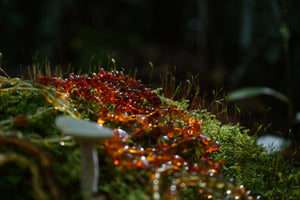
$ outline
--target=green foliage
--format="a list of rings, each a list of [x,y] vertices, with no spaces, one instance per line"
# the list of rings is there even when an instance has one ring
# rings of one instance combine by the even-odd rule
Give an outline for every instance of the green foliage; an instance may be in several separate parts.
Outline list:
[[[51,104],[47,101],[42,93],[33,92],[29,94],[24,93],[20,90],[12,89],[13,90],[1,94],[0,103],[0,113],[2,113],[0,116],[0,120],[6,120],[11,121],[11,125],[13,125],[15,129],[20,129],[26,135],[30,134],[34,134],[42,136],[47,136],[56,135],[57,131],[54,125],[54,121],[55,117],[60,113],[55,110]]]
[[[135,170],[123,169],[110,165],[109,164],[113,162],[108,162],[108,165],[103,168],[100,173],[100,178],[99,189],[103,195],[103,193],[108,195],[112,199],[136,200],[150,200],[151,192],[149,188],[146,188],[142,185],[147,184],[145,177],[149,177],[149,175],[142,171],[138,172]]]
[[[300,187],[299,180],[300,176],[299,169],[299,163],[294,160],[285,160],[279,153],[267,154],[265,149],[256,144],[256,137],[247,135],[248,130],[245,129],[239,125],[234,126],[229,124],[222,124],[216,120],[214,116],[203,110],[198,117],[203,119],[202,130],[204,134],[211,136],[214,140],[219,141],[221,146],[219,151],[213,153],[213,157],[216,159],[222,159],[225,157],[227,161],[221,169],[228,179],[233,177],[238,185],[243,185],[255,195],[261,195],[265,199],[296,199],[300,197],[298,192]]]
[[[224,124],[219,121],[216,116],[204,109],[200,110],[188,110],[189,106],[189,101],[185,100],[179,101],[174,101],[160,95],[163,104],[175,105],[179,108],[187,111],[189,115],[203,121],[201,128],[204,135],[210,136],[221,145],[220,149],[212,154],[215,160],[226,158],[227,162],[221,168],[227,179],[234,178],[237,184],[242,184],[255,195],[260,195],[265,199],[295,199],[300,198],[300,180],[299,163],[293,160],[286,160],[278,153],[266,154],[266,150],[256,144],[256,137],[247,135],[248,131],[239,125]],[[62,112],[54,109],[53,105],[48,102],[42,94],[33,92],[25,95],[20,91],[16,90],[12,90],[6,93],[2,93],[0,100],[1,123],[11,117],[17,116],[21,114],[31,116],[27,122],[26,126],[18,126],[8,127],[21,132],[24,136],[36,134],[36,140],[43,150],[51,155],[53,173],[57,185],[62,193],[61,195],[63,199],[82,199],[79,189],[80,165],[81,159],[78,147],[74,141],[59,142],[59,134],[54,124],[54,118]],[[148,200],[151,196],[151,188],[144,186],[148,185],[149,173],[145,171],[136,169],[123,169],[113,165],[111,158],[107,156],[103,145],[97,145],[101,165],[100,168],[100,177],[99,187],[100,193],[112,199],[137,200]],[[2,194],[9,199],[9,193],[6,191],[17,190],[21,192],[10,198],[16,199],[24,197],[30,198],[30,173],[25,169],[20,169],[18,166],[12,165],[1,166],[0,174],[1,176],[0,189]],[[81,99],[73,99],[71,103],[81,114],[84,119],[97,120],[97,114],[101,109],[100,105],[89,101],[84,101]],[[154,145],[159,139],[153,139],[149,133],[135,141],[128,142],[129,145],[139,143],[145,148]],[[201,199],[195,188],[187,187],[182,190],[181,199]],[[196,150],[183,153],[178,152],[182,157],[197,161],[202,156],[202,152]],[[30,156],[30,155],[16,147],[10,147],[1,145],[0,153],[4,152],[13,151]],[[111,122],[104,125],[111,127],[116,127],[115,123]],[[54,137],[56,142],[52,143],[47,141]],[[166,117],[166,123],[171,122]],[[143,102],[146,106],[149,102]],[[33,159],[36,163],[39,160]],[[159,89],[154,92],[159,93]],[[114,107],[110,107],[112,112]],[[123,126],[121,123],[117,126]],[[6,189],[8,185],[10,189]]]

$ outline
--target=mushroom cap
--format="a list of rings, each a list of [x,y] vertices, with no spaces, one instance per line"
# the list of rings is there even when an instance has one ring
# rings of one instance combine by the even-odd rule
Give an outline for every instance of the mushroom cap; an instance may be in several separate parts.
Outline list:
[[[84,120],[71,118],[70,117],[58,116],[55,121],[55,123],[57,127],[62,133],[64,135],[72,136],[77,140],[89,141],[93,141],[97,142],[101,139],[112,137],[114,136],[113,130],[109,128],[103,127],[100,125],[98,123]]]
[[[291,141],[277,136],[271,135],[267,135],[265,136],[259,137],[256,143],[259,145],[261,145],[266,149],[267,153],[268,154],[275,153],[273,152],[281,151],[285,149],[291,145]]]

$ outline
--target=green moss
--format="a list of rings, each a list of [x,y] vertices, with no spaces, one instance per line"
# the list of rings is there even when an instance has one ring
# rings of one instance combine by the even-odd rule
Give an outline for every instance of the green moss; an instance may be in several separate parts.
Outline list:
[[[248,131],[239,125],[223,124],[212,114],[205,110],[187,110],[189,105],[187,100],[179,101],[173,101],[160,95],[163,105],[175,105],[180,109],[186,110],[189,116],[193,116],[204,122],[201,127],[202,134],[210,136],[221,145],[219,151],[213,152],[212,157],[216,160],[226,158],[227,162],[221,169],[227,179],[234,178],[238,185],[245,185],[246,190],[251,190],[254,195],[260,195],[265,199],[300,199],[300,180],[299,163],[293,160],[285,160],[279,153],[269,154],[260,146],[256,145],[256,136],[248,136]],[[53,105],[46,100],[43,94],[38,92],[24,93],[20,90],[13,89],[8,92],[2,93],[0,97],[0,134],[8,134],[18,132],[34,141],[46,152],[51,156],[53,173],[57,186],[61,192],[62,199],[82,199],[79,189],[79,178],[81,157],[78,147],[74,141],[59,143],[59,133],[54,124],[55,117],[63,112],[54,109]],[[111,158],[107,156],[103,145],[98,145],[99,159],[102,164],[100,167],[99,192],[111,199],[138,200],[146,200],[151,199],[151,188],[147,187],[150,174],[145,171],[137,169],[123,169],[113,165]],[[1,194],[8,198],[12,190],[19,190],[21,191],[10,199],[19,199],[30,197],[30,173],[25,169],[21,169],[13,165],[5,165],[0,168],[0,176],[6,178],[1,178],[0,189]],[[71,102],[70,107],[76,107],[81,114],[82,118],[96,121],[102,106],[93,102],[75,98]],[[129,140],[127,144],[132,145],[140,144],[145,148],[154,146],[159,141],[159,137],[155,138],[150,134],[162,135],[154,131],[145,134],[135,140]],[[202,156],[200,149],[192,148],[184,152],[176,152],[187,160],[197,162]],[[181,199],[202,199],[195,188],[187,187],[182,190]],[[1,144],[0,153],[12,151],[22,153],[37,163],[40,161],[36,158],[32,159],[32,155],[19,148]],[[27,116],[25,125],[12,123],[20,115]],[[126,128],[126,124],[111,122],[104,124],[109,127],[115,127]],[[45,142],[48,138],[56,140],[56,143]],[[166,117],[165,124],[175,122]],[[109,107],[110,112],[114,112],[114,105]],[[148,105],[148,101],[144,101],[142,105]],[[20,173],[15,176],[14,172]]]
[[[212,153],[212,157],[216,160],[222,159],[226,159],[226,164],[220,168],[228,180],[233,178],[238,185],[244,185],[246,189],[251,191],[254,196],[260,195],[264,199],[300,199],[300,167],[299,162],[292,159],[287,160],[282,157],[280,153],[267,154],[265,149],[263,147],[256,144],[257,136],[248,136],[248,130],[240,125],[224,124],[217,120],[216,116],[204,109],[202,110],[187,111],[198,119],[203,121],[201,128],[203,134],[212,137],[214,141],[218,141],[220,144],[220,149]],[[161,96],[163,102],[170,105],[175,105],[180,108],[188,109],[188,101],[174,101]],[[192,188],[188,188],[183,191],[183,195],[187,195]],[[195,156],[198,152],[192,152],[190,156]]]
[[[5,125],[12,125],[14,130],[20,130],[25,135],[38,135],[42,137],[47,136],[57,135],[57,131],[54,124],[54,119],[60,112],[54,109],[54,108],[45,98],[42,92],[40,93],[33,92],[29,94],[23,93],[23,90],[13,89],[12,90],[1,94],[0,103],[0,119],[9,121],[11,122]]]
[[[14,116],[22,114],[24,115],[30,112],[34,112],[40,107],[48,106],[51,105],[47,102],[42,94],[38,94],[34,92],[28,95],[24,94],[20,90],[12,89],[12,90],[6,93],[2,93],[1,95],[0,102],[0,110],[1,114],[0,119],[3,120],[7,119],[7,117],[12,116]]]
[[[297,199],[300,197],[298,192],[300,187],[299,181],[300,175],[298,164],[295,160],[285,160],[279,153],[267,154],[264,148],[256,144],[256,137],[247,135],[248,130],[239,125],[222,124],[212,115],[206,111],[199,112],[198,118],[203,119],[202,130],[203,134],[211,136],[216,141],[220,143],[220,149],[211,155],[217,160],[225,157],[227,161],[221,169],[228,179],[233,177],[238,185],[243,185],[255,195],[261,195],[265,199]]]

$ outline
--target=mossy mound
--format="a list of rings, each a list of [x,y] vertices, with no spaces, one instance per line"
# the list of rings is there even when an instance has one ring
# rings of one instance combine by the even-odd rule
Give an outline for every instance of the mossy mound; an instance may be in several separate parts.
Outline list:
[[[47,199],[83,199],[79,185],[80,160],[80,153],[77,145],[72,139],[61,136],[54,124],[55,116],[62,115],[80,116],[85,119],[97,121],[97,114],[101,109],[98,103],[92,101],[75,98],[68,101],[61,91],[57,91],[52,87],[46,87],[36,83],[27,82],[22,80],[1,78],[0,103],[0,173],[1,178],[0,185],[1,196],[5,199],[40,199],[40,197]],[[196,117],[197,121],[202,121],[201,129],[203,134],[211,137],[220,143],[220,148],[211,154],[213,160],[223,160],[225,156],[227,162],[220,168],[229,182],[234,179],[237,185],[244,185],[246,189],[251,191],[254,196],[261,195],[263,199],[300,199],[300,177],[299,166],[295,160],[285,160],[279,153],[267,154],[264,149],[256,144],[256,136],[247,136],[247,130],[239,125],[223,124],[212,114],[205,110],[187,110],[189,101],[175,102],[160,95],[157,89],[158,94],[163,104],[174,105]],[[129,200],[152,199],[152,190],[149,186],[150,173],[139,168],[131,169],[123,169],[113,164],[113,159],[107,154],[104,143],[97,146],[100,163],[99,193],[103,199],[120,199]],[[186,187],[181,190],[181,199],[206,199],[193,187]],[[143,145],[151,146],[156,140],[142,136]],[[32,182],[32,177],[37,174],[39,175],[38,186]],[[202,152],[193,149],[191,156],[197,158]],[[116,123],[105,123],[106,126],[117,127]],[[23,162],[9,161],[14,155],[17,161],[23,159]],[[34,166],[38,166],[38,171],[32,171]],[[144,102],[148,107],[150,102]],[[167,176],[165,181],[170,181]],[[135,143],[139,140],[130,142]]]

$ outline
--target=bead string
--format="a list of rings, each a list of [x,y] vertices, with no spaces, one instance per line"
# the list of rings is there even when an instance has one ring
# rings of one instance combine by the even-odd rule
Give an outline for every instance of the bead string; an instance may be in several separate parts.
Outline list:
[[[101,105],[101,110],[97,115],[99,124],[105,125],[111,122],[116,123],[116,128],[114,128],[115,136],[104,143],[108,155],[112,158],[114,165],[124,168],[139,168],[151,172],[149,183],[152,185],[153,193],[153,199],[157,200],[166,197],[173,199],[180,195],[180,190],[186,186],[198,187],[201,194],[209,199],[213,198],[215,194],[221,194],[221,198],[244,199],[255,199],[244,190],[242,186],[236,186],[232,183],[227,183],[224,179],[220,171],[220,167],[225,163],[224,160],[214,161],[210,156],[212,152],[218,150],[220,146],[219,142],[214,142],[211,137],[203,135],[201,129],[202,121],[189,113],[177,108],[175,105],[164,105],[158,95],[138,81],[126,75],[121,72],[115,71],[108,72],[100,68],[99,74],[93,73],[91,77],[86,74],[82,75],[76,75],[72,73],[65,79],[54,77],[41,77],[39,82],[45,85],[52,85],[62,92],[67,94],[70,99],[79,97],[83,99],[92,101]],[[162,176],[171,176],[172,180],[167,191],[162,191],[162,184],[161,180]],[[149,145],[146,140],[151,140]]]

